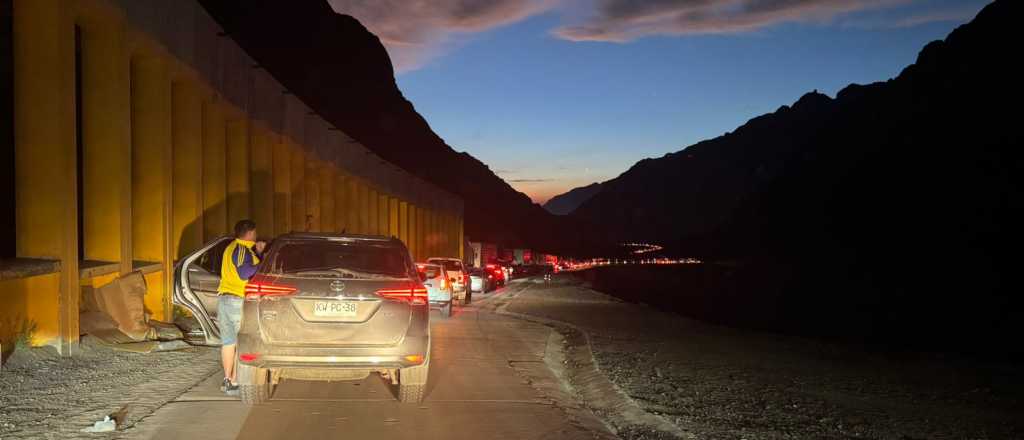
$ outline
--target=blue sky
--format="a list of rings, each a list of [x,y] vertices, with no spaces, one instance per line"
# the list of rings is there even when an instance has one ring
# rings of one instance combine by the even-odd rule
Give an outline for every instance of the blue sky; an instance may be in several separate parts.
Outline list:
[[[464,21],[422,20],[422,11],[403,16],[384,9],[363,12],[355,0],[331,0],[336,10],[352,13],[383,38],[397,66],[399,87],[440,136],[457,150],[469,152],[518,189],[538,202],[575,187],[613,178],[642,158],[657,157],[734,129],[752,117],[772,111],[815,89],[832,96],[847,84],[880,81],[896,76],[928,41],[944,38],[953,28],[969,20],[988,0],[823,0],[814,7],[831,2],[835,10],[773,10],[768,14],[734,14],[732,9],[713,10],[719,17],[712,21],[687,21],[664,19],[695,0],[656,0],[625,3],[625,7],[655,9],[637,26],[639,11],[626,11],[613,0],[575,1],[523,0],[468,23],[465,12],[451,13]],[[739,8],[755,0],[720,0],[728,8]],[[613,14],[631,14],[629,20]]]

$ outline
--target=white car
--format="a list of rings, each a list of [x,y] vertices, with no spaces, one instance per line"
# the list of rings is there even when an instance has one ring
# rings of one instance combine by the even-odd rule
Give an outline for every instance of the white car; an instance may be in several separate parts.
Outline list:
[[[467,273],[461,260],[457,258],[432,257],[427,259],[427,263],[442,266],[447,273],[457,300],[464,304],[471,302],[471,293],[467,287],[468,280]]]
[[[416,265],[423,285],[427,288],[428,294],[428,301],[431,308],[435,308],[440,310],[443,317],[450,317],[452,312],[453,294],[452,283],[449,282],[449,278],[447,274],[440,265],[432,264],[417,263]]]

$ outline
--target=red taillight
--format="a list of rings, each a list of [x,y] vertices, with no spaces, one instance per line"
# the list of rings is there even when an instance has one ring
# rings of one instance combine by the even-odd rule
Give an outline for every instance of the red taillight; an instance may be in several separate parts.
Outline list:
[[[245,295],[246,299],[257,299],[266,296],[274,296],[289,295],[295,293],[297,289],[291,286],[273,283],[263,277],[255,277],[246,284],[245,291]]]
[[[239,356],[239,360],[243,362],[252,362],[258,359],[260,355],[253,353],[241,353]]]
[[[381,296],[387,298],[404,300],[413,304],[425,304],[428,297],[427,289],[421,285],[409,288],[391,289],[385,289],[377,290],[376,293]]]

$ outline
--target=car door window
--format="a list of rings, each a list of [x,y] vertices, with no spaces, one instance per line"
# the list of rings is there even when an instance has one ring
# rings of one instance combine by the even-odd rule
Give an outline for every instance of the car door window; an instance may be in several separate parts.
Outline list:
[[[223,240],[203,254],[197,262],[198,266],[201,267],[209,273],[219,277],[223,260],[223,254],[226,248],[231,242],[231,240]]]
[[[191,263],[188,273],[189,281],[189,286],[210,318],[216,318],[217,312],[218,292],[221,276],[221,268],[223,260],[223,255],[227,246],[234,240],[223,238]]]

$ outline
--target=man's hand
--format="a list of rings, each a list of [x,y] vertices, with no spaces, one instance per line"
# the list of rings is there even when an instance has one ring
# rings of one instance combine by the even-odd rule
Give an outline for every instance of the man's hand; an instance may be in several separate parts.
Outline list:
[[[254,245],[253,247],[257,254],[262,254],[264,249],[266,245],[266,242],[262,241],[257,241]]]

